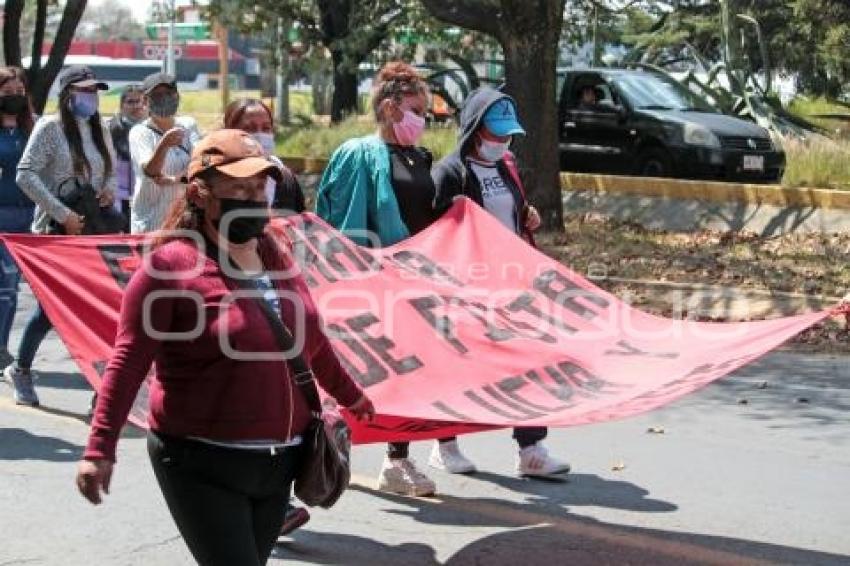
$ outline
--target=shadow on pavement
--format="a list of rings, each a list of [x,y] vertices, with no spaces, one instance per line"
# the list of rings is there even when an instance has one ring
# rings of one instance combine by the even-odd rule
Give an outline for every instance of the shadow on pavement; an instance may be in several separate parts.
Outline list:
[[[521,503],[491,498],[466,498],[443,495],[433,499],[401,497],[356,485],[352,489],[406,506],[409,510],[386,510],[387,514],[405,515],[427,525],[466,527],[501,527],[509,530],[487,536],[466,545],[447,560],[446,565],[528,566],[542,564],[596,565],[601,564],[648,564],[669,566],[684,564],[751,564],[780,563],[812,565],[850,563],[847,556],[735,538],[616,525],[572,514],[552,501]],[[322,544],[321,551],[317,551],[320,564],[433,564],[433,550],[421,544],[386,545],[366,538],[346,535],[318,534],[298,532],[298,545]],[[295,558],[287,546],[282,546],[279,555]],[[297,558],[308,561],[314,559],[308,553]],[[380,532],[380,519],[375,519],[376,532]],[[662,506],[674,507],[670,503],[657,502]],[[413,553],[401,552],[409,548]]]
[[[40,460],[56,462],[67,462],[76,461],[82,456],[83,447],[56,438],[36,435],[24,430],[16,428],[0,428],[0,460]]]
[[[649,491],[630,482],[618,480],[608,480],[594,474],[569,474],[564,481],[555,482],[525,479],[479,471],[468,478],[494,484],[506,489],[535,496],[528,502],[538,507],[557,506],[592,506],[641,512],[672,512],[678,509],[677,505],[664,501],[648,498]],[[569,484],[565,489],[564,484]]]
[[[285,562],[298,560],[314,564],[357,566],[391,565],[396,564],[408,566],[429,566],[438,565],[433,547],[419,543],[402,543],[395,546],[355,535],[314,532],[306,529],[296,531],[292,541],[278,542],[273,551],[272,558],[281,559]]]
[[[38,378],[35,382],[36,389],[44,387],[56,389],[76,390],[87,391],[93,391],[91,386],[80,373],[74,372],[54,372],[38,372]]]

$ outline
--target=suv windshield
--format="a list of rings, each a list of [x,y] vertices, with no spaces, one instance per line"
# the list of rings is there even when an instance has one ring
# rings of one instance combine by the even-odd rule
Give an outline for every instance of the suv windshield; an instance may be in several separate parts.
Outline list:
[[[630,104],[635,109],[694,111],[717,113],[707,102],[678,83],[663,76],[642,72],[637,73],[624,74],[614,77],[614,82],[619,92]]]

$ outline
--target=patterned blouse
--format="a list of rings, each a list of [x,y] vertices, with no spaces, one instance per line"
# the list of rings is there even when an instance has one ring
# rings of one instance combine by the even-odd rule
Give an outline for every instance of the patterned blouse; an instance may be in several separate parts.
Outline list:
[[[35,126],[17,168],[17,182],[22,191],[36,204],[32,229],[33,233],[46,233],[51,218],[63,224],[71,211],[57,199],[56,194],[63,182],[74,176],[73,164],[70,149],[62,128],[59,115],[50,115],[40,119]],[[107,178],[104,177],[105,169],[103,160],[94,142],[88,121],[78,119],[77,124],[80,131],[83,149],[91,168],[91,177],[87,179],[98,193],[106,192],[114,195],[116,190],[116,179],[114,173]],[[115,156],[110,134],[104,125],[102,127],[104,141],[115,164]]]

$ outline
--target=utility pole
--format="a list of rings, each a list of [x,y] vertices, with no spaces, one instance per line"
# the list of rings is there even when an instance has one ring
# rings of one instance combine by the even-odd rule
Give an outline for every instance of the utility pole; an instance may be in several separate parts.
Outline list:
[[[288,90],[289,66],[289,23],[281,17],[278,21],[276,40],[276,51],[275,55],[277,60],[275,76],[275,105],[277,122],[282,125],[289,123],[289,94]]]
[[[166,73],[176,76],[175,53],[175,40],[176,0],[170,0],[168,15],[169,19],[168,33],[167,38]]]
[[[219,47],[219,85],[221,101],[222,114],[229,103],[229,44],[227,28],[219,22],[215,22],[215,26]]]

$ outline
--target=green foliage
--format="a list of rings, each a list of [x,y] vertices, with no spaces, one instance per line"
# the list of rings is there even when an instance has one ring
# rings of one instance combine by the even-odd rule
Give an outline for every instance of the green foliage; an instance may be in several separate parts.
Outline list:
[[[277,154],[281,156],[294,157],[329,158],[336,148],[347,140],[371,134],[376,131],[376,125],[373,120],[363,117],[351,117],[338,124],[332,126],[312,125],[305,127],[291,127],[280,130],[278,138]],[[420,143],[434,154],[435,161],[451,152],[456,145],[457,131],[452,127],[432,127],[427,129]]]

